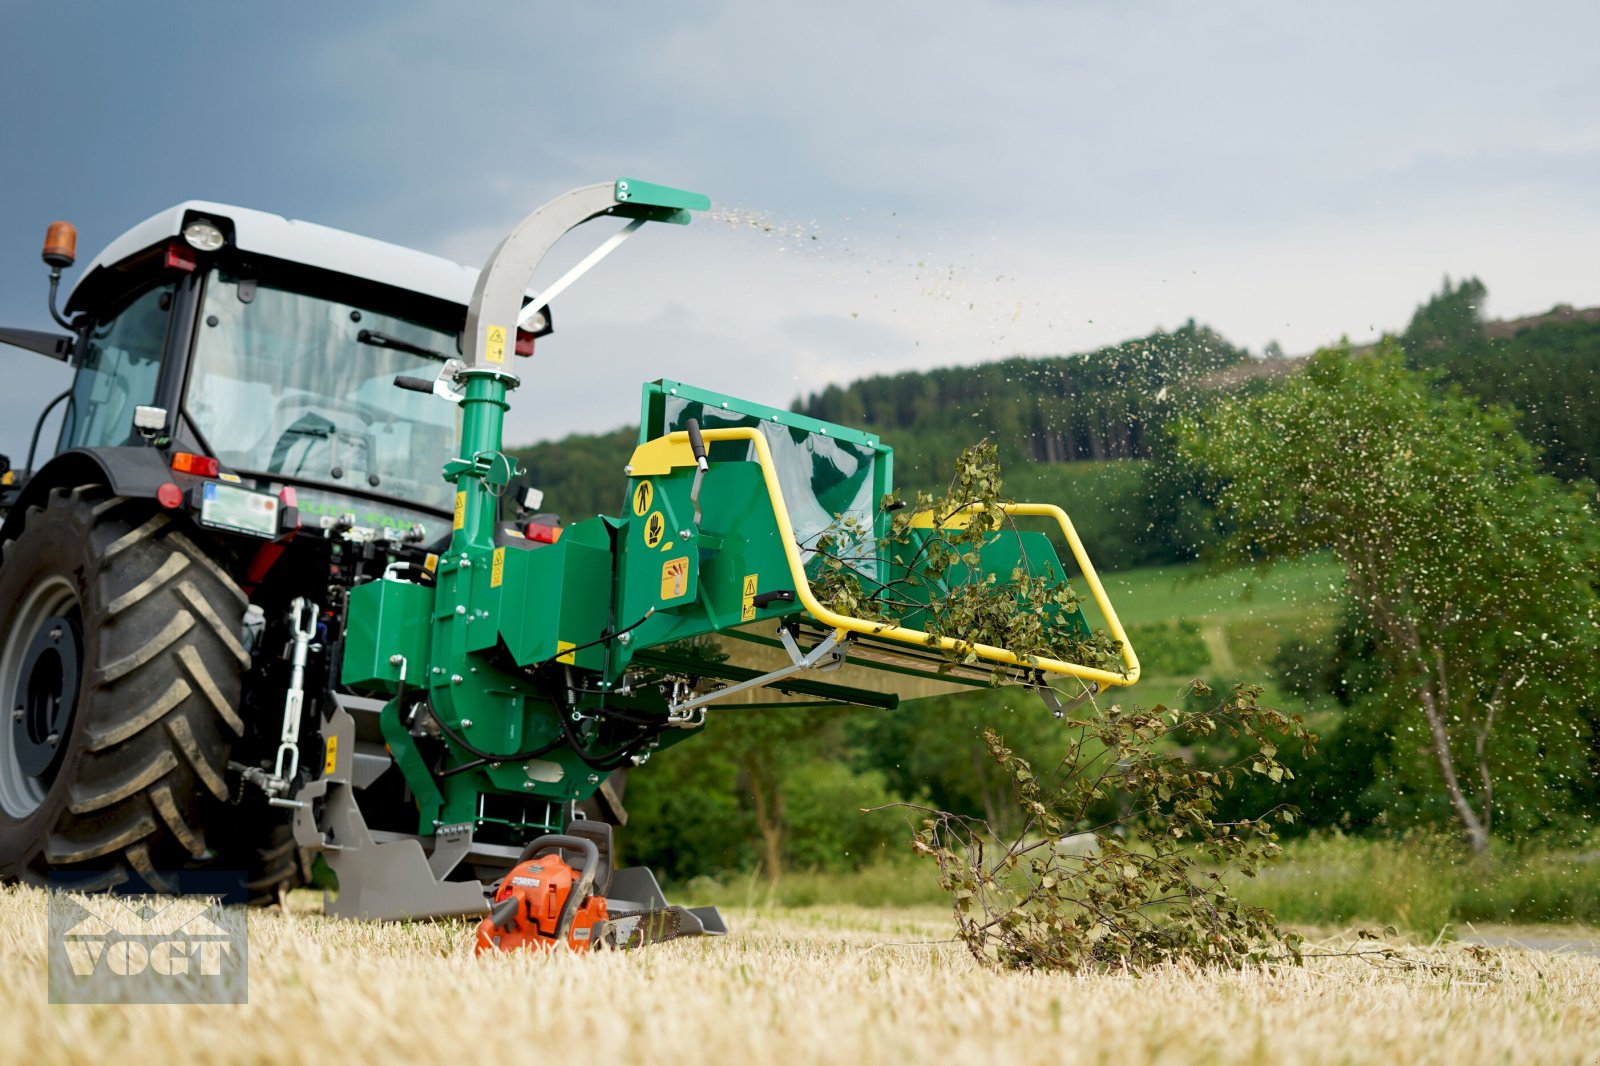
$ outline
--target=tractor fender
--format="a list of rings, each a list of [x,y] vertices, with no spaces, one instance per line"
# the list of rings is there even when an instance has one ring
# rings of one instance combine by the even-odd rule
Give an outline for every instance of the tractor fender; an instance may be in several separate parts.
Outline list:
[[[0,528],[0,541],[12,538],[29,506],[43,506],[53,488],[92,484],[106,485],[115,495],[131,498],[153,499],[161,485],[175,480],[163,454],[154,448],[143,446],[113,446],[107,447],[71,449],[52,458],[36,473],[28,479],[17,498],[11,505]]]

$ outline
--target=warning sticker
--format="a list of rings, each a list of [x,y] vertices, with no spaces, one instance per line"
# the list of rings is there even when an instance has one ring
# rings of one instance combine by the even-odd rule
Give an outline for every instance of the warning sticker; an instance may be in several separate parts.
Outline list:
[[[466,504],[466,491],[457,491],[455,498],[453,525],[453,529],[460,530],[464,527]]]
[[[491,571],[491,588],[496,588],[502,584],[504,573],[505,547],[498,547],[493,553]]]
[[[758,588],[758,574],[748,574],[743,578],[741,621],[750,621],[754,619],[756,610],[753,600]]]
[[[575,664],[575,659],[574,650],[576,646],[575,642],[563,641],[558,639],[557,644],[558,654],[557,661],[566,664]]]
[[[507,330],[504,326],[488,325],[486,329],[485,356],[486,361],[494,363],[503,363],[505,359],[505,351]]]
[[[653,498],[653,484],[648,480],[641,480],[633,492],[633,511],[636,516],[643,516],[649,511]]]
[[[665,530],[665,522],[663,514],[658,510],[650,514],[644,525],[644,541],[647,548],[655,548],[662,540]]]
[[[689,567],[687,555],[666,560],[663,564],[662,571],[660,597],[663,601],[683,596],[687,590],[687,580]]]
[[[336,734],[327,737],[324,775],[331,775],[335,770],[337,763],[338,738]]]

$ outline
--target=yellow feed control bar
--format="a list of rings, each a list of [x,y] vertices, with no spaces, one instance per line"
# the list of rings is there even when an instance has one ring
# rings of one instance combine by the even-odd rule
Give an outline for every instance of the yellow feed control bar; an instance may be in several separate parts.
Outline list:
[[[969,651],[983,659],[1114,686],[1132,685],[1139,679],[1140,666],[1123,627],[1067,514],[1058,506],[1047,504],[1009,504],[1005,508],[1007,515],[1053,517],[1057,521],[1114,639],[1121,642],[1125,674],[1044,657],[1022,658],[1003,648],[936,636],[918,630],[842,615],[823,606],[812,592],[768,445],[762,433],[749,427],[703,429],[700,434],[705,442],[747,440],[755,447],[800,603],[821,623],[844,631],[945,650]],[[696,465],[685,431],[677,431],[637,446],[628,468],[632,477],[663,476],[676,468]]]

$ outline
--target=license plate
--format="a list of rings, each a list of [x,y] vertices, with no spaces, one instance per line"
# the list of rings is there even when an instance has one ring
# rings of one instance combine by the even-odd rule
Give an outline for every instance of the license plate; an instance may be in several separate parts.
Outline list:
[[[204,486],[200,517],[202,524],[216,528],[268,537],[277,536],[279,499],[275,496],[208,481]]]

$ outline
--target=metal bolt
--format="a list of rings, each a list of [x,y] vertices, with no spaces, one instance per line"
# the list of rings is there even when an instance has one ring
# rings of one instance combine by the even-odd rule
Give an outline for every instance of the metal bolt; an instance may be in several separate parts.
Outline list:
[[[462,605],[457,605],[454,612],[458,615],[464,615],[466,612],[466,608]]]
[[[587,780],[589,784],[598,784],[599,778],[597,774],[592,773],[588,775]]]
[[[399,654],[394,654],[389,657],[389,664],[397,666],[404,662],[404,656]]]
[[[52,733],[47,738],[47,742],[52,748],[58,745],[60,738],[60,733]]]
[[[470,729],[473,725],[473,720],[466,718],[462,718],[460,724],[463,729]]]
[[[12,716],[13,720],[19,722],[23,720],[25,711],[20,707],[13,711]]]
[[[530,790],[534,789],[535,783],[531,780],[529,780],[524,782],[522,787],[526,790]]]
[[[49,634],[50,640],[57,642],[60,640],[63,634],[61,627],[57,626],[58,627],[53,627]]]
[[[617,639],[620,644],[626,645],[631,643],[631,634],[626,632],[619,635]]]
[[[678,536],[683,539],[688,539],[691,535],[691,531],[687,529],[683,529],[679,531]]]
[[[456,674],[451,675],[451,684],[460,684],[464,679],[462,675]]]

